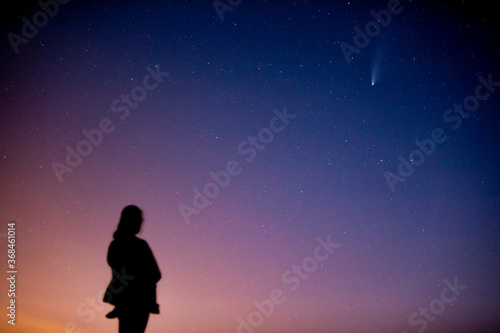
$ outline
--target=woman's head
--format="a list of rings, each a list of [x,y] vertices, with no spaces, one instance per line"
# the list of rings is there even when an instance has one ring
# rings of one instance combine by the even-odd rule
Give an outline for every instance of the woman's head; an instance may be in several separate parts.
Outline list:
[[[122,211],[117,230],[115,234],[116,235],[118,234],[122,236],[131,236],[135,235],[140,232],[142,222],[143,222],[142,212],[137,206],[133,205],[127,205]]]

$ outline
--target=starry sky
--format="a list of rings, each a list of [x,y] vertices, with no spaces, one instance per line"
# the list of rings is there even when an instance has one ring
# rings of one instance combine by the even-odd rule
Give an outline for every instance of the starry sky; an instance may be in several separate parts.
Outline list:
[[[117,331],[117,321],[103,317],[112,308],[101,299],[112,274],[105,257],[122,208],[131,203],[140,206],[145,220],[139,236],[149,242],[163,275],[157,287],[161,314],[151,316],[147,332],[291,332],[329,333],[498,332],[500,328],[500,139],[498,132],[500,101],[500,34],[494,7],[486,1],[287,1],[70,1],[56,6],[48,0],[45,14],[35,1],[2,8],[0,68],[0,156],[1,332],[100,333]],[[17,325],[7,325],[7,222],[17,220]]]

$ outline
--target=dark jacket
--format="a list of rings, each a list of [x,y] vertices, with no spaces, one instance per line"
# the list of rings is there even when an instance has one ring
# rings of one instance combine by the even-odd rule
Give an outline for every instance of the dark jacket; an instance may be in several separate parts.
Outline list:
[[[111,243],[108,250],[107,261],[112,269],[112,279],[107,288],[103,301],[112,304],[119,308],[124,309],[138,307],[154,313],[158,313],[158,306],[156,302],[156,283],[161,279],[161,274],[156,261],[151,250],[146,241],[131,235],[121,235],[115,231],[114,239]]]

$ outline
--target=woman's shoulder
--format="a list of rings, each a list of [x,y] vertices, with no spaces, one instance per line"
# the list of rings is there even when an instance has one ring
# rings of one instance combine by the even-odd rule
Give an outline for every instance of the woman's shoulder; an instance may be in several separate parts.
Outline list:
[[[145,243],[147,242],[143,239],[139,237],[135,236],[133,237],[134,241],[136,241],[138,243]]]
[[[149,248],[149,246],[147,242],[143,239],[136,236],[134,236],[129,240],[129,244],[134,247],[139,248]]]
[[[144,240],[135,236],[131,237],[123,237],[117,238],[112,241],[110,245],[110,247],[120,247],[124,246],[128,247],[133,246],[138,246],[142,247],[144,246],[148,246],[147,242]]]

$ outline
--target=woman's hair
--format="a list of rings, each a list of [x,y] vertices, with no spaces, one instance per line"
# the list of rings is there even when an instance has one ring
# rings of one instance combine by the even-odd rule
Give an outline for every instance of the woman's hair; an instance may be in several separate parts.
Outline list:
[[[142,216],[142,212],[137,206],[133,205],[127,205],[122,211],[121,215],[116,232],[114,234],[114,239],[118,236],[132,236],[137,234],[140,230],[143,219]]]

